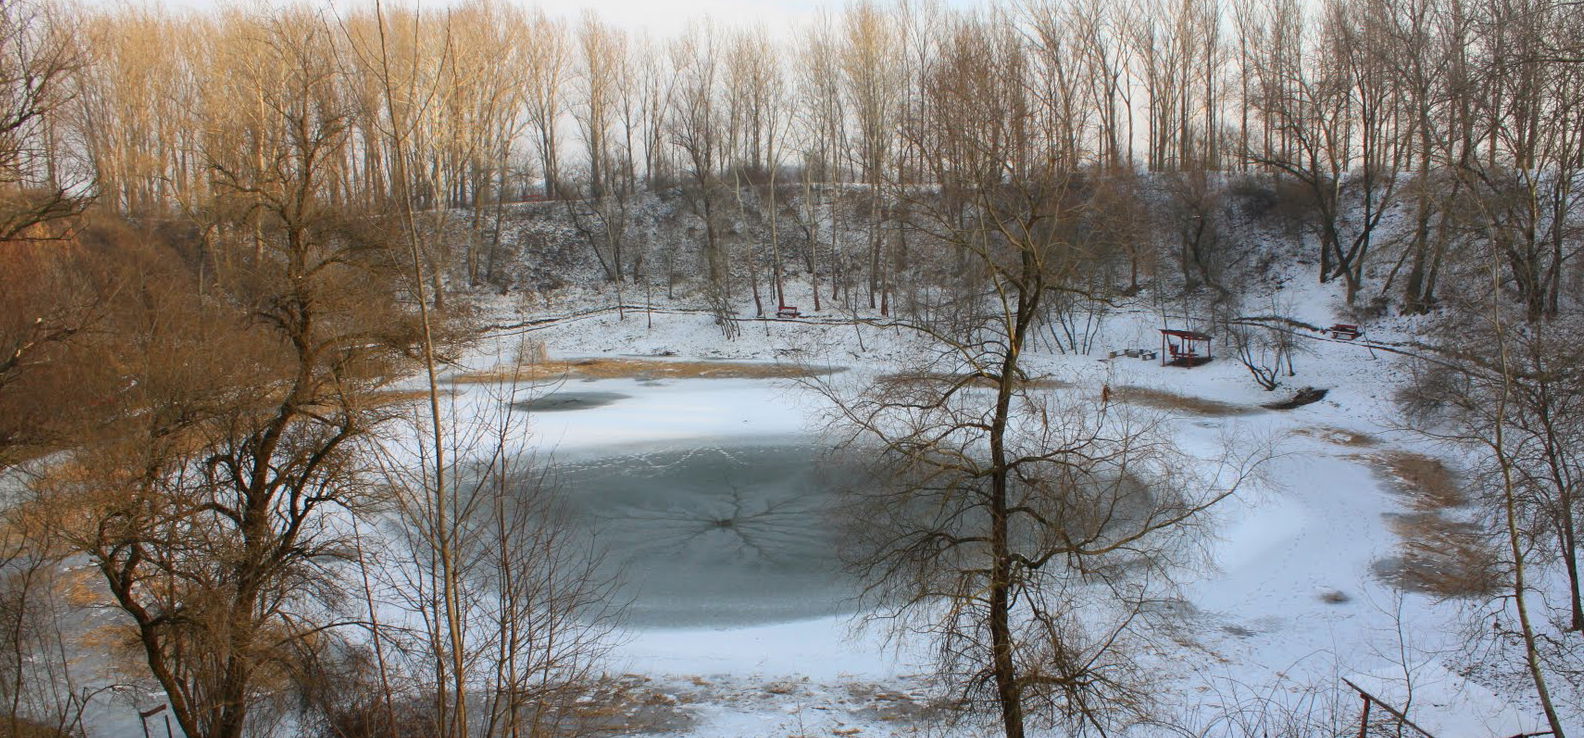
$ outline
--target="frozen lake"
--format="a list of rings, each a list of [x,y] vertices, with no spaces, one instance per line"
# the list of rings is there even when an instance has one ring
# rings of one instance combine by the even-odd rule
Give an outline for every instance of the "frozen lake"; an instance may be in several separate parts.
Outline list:
[[[764,625],[851,613],[856,588],[838,558],[839,533],[832,511],[836,495],[822,463],[822,448],[804,426],[809,395],[791,382],[776,380],[693,379],[663,382],[615,380],[570,384],[517,405],[530,411],[529,426],[538,454],[549,454],[553,481],[575,531],[605,553],[601,571],[618,581],[617,596],[628,602],[625,621],[633,628],[714,628]]]
[[[635,627],[743,626],[830,615],[848,611],[854,590],[839,562],[832,506],[834,495],[817,469],[819,450],[803,438],[748,435],[580,449],[575,460],[556,464],[554,475],[577,531],[593,538],[605,552],[604,572],[618,578],[618,592],[631,600],[626,620]]]

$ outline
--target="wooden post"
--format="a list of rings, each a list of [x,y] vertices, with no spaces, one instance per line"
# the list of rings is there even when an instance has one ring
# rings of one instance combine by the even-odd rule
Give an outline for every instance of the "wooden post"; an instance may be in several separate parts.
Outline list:
[[[138,712],[144,738],[151,738],[147,724],[147,718],[164,713],[168,737],[172,732],[169,715],[166,711],[169,705],[167,703],[146,711],[139,710]]]
[[[1435,738],[1435,736],[1408,719],[1406,715],[1370,694],[1354,683],[1343,677],[1342,681],[1361,695],[1366,700],[1366,715],[1368,710],[1368,703],[1373,702],[1378,704],[1394,718],[1427,738]]]

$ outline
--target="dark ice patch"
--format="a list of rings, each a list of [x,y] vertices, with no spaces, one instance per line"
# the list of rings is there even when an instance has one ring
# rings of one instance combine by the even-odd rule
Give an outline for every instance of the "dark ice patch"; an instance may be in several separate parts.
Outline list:
[[[512,404],[514,408],[532,412],[561,412],[583,410],[606,406],[631,397],[621,393],[592,391],[590,392],[555,392]]]

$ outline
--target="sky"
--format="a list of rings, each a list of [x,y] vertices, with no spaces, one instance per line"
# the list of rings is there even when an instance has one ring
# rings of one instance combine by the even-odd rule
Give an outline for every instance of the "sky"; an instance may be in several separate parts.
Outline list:
[[[667,36],[684,29],[690,23],[707,16],[715,23],[731,26],[748,27],[762,25],[773,33],[815,17],[822,11],[836,12],[846,5],[847,0],[506,0],[514,4],[542,7],[550,15],[571,19],[578,17],[585,9],[592,9],[609,22],[634,31],[646,31],[657,36]],[[174,8],[209,9],[228,3],[236,4],[237,0],[152,0],[153,4]],[[323,4],[344,7],[370,4],[373,0],[300,0],[311,5]],[[420,7],[442,7],[462,0],[396,0],[395,4],[411,5],[415,3]],[[967,5],[978,0],[947,0],[946,4],[956,6]],[[262,0],[270,4],[286,4],[297,0]],[[89,0],[111,6],[119,0]],[[261,3],[254,1],[240,4],[254,8]]]

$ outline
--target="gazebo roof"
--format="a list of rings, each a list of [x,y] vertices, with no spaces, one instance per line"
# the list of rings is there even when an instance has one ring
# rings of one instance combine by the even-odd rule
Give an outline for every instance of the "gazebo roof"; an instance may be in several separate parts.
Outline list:
[[[1174,329],[1158,329],[1161,334],[1189,340],[1200,341],[1209,341],[1213,338],[1208,334],[1194,331]]]

